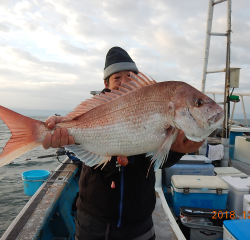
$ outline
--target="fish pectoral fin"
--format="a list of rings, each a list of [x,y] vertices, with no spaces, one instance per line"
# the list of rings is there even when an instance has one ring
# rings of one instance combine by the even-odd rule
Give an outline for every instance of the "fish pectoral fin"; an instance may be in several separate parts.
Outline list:
[[[104,156],[96,154],[85,149],[83,146],[79,145],[67,145],[63,146],[68,150],[73,152],[76,156],[78,158],[88,166],[91,167],[98,165],[95,167],[99,167],[102,164],[104,164],[103,168],[111,158],[110,156]]]
[[[166,138],[163,142],[159,149],[157,151],[149,152],[145,155],[147,156],[151,156],[152,158],[152,162],[154,162],[154,169],[155,171],[161,167],[165,161],[167,157],[170,150],[172,144],[175,139],[179,129],[175,129],[177,128],[170,126],[172,127],[168,127],[168,130]]]

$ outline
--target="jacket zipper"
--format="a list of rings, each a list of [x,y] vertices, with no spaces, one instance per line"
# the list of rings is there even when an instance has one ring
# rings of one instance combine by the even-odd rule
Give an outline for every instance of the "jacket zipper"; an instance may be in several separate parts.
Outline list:
[[[120,182],[120,196],[119,211],[119,216],[118,220],[117,227],[121,227],[121,221],[123,208],[123,204],[124,188],[124,166],[121,166]]]

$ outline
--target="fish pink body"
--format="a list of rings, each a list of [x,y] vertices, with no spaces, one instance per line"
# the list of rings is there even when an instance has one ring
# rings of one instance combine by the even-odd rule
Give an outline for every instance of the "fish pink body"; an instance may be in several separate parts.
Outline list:
[[[148,79],[140,73],[138,76],[131,73],[131,82],[121,85],[119,90],[113,90],[109,93],[101,94],[83,102],[72,112],[67,115],[62,123],[56,124],[56,128],[67,127],[69,132],[74,138],[76,143],[81,145],[69,145],[65,147],[72,151],[86,164],[90,166],[99,165],[110,160],[111,156],[128,156],[146,153],[151,156],[155,162],[155,168],[158,168],[163,162],[171,146],[175,139],[178,129],[182,129],[188,139],[195,141],[201,141],[219,126],[223,120],[223,110],[211,99],[191,86],[183,82],[171,81],[157,83]],[[25,117],[10,110],[0,106],[0,116],[9,127],[12,133],[12,137],[5,147],[0,157],[0,166],[4,165],[25,152],[40,144],[44,139],[47,133],[52,132],[45,127],[44,123],[36,120]]]

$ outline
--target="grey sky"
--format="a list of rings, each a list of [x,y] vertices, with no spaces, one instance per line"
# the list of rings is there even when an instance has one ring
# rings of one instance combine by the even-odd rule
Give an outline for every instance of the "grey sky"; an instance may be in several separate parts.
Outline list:
[[[90,97],[90,90],[101,90],[103,86],[103,70],[106,53],[112,46],[120,46],[129,52],[141,72],[148,76],[152,76],[156,81],[164,81],[173,80],[184,81],[199,89],[201,88],[202,69],[204,56],[205,38],[208,4],[208,0],[177,1],[163,0],[154,1],[114,0],[105,1],[65,0],[56,1],[50,0],[32,0],[28,1],[2,0],[0,4],[0,104],[23,114],[36,114],[40,112],[49,115],[55,113],[66,114],[82,101]],[[231,67],[241,67],[240,82],[240,88],[234,91],[250,93],[250,59],[249,55],[250,49],[250,2],[246,0],[232,1],[232,28]],[[209,70],[225,68],[225,56],[226,38],[220,37],[212,37],[209,64]],[[213,32],[226,32],[226,2],[215,5]],[[224,74],[209,75],[206,87],[207,91],[223,91]],[[250,118],[250,97],[245,97],[245,102],[248,118]],[[238,102],[236,109],[237,114],[241,111],[241,104]]]

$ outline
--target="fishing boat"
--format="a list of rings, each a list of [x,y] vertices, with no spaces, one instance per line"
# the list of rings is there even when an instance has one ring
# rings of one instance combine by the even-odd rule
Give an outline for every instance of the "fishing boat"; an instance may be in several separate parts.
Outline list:
[[[213,96],[217,94],[224,94],[224,100],[223,104],[226,118],[221,129],[221,137],[210,136],[200,150],[198,155],[185,155],[180,164],[188,165],[204,166],[210,158],[206,157],[208,144],[212,145],[223,144],[225,156],[221,160],[209,161],[213,163],[212,175],[215,171],[219,175],[227,175],[224,168],[232,167],[236,177],[248,178],[250,174],[250,158],[248,154],[250,147],[250,143],[244,133],[249,133],[250,129],[248,128],[243,100],[243,96],[250,96],[250,94],[233,93],[235,97],[240,95],[246,124],[245,126],[236,126],[233,118],[229,119],[230,99],[234,101],[234,108],[238,98],[234,99],[226,86],[230,83],[231,74],[230,61],[230,45],[231,23],[231,0],[218,0],[219,1],[209,0],[209,5],[207,31],[205,54],[202,84],[202,91]],[[75,227],[74,218],[76,214],[76,201],[79,190],[78,184],[81,168],[81,164],[69,155],[65,159],[51,174],[49,178],[44,182],[31,198],[2,236],[1,240],[22,240],[26,239],[49,240],[74,240]],[[193,224],[195,223],[186,222],[186,227],[180,221],[180,215],[176,214],[173,205],[173,196],[175,193],[174,189],[166,185],[166,181],[171,181],[166,176],[162,170],[156,170],[156,176],[155,191],[157,200],[153,218],[155,226],[156,240],[167,239],[171,240],[177,239],[181,240],[192,239],[229,239],[222,227],[212,226],[206,222]],[[227,36],[227,57],[225,69],[207,72],[207,68],[210,39],[211,35],[222,36]],[[227,1],[228,11],[228,26],[227,33],[211,33],[213,8],[215,4]],[[205,92],[206,73],[225,72],[225,91],[221,93],[217,92]],[[197,229],[200,235],[196,235],[190,236],[190,229]],[[202,218],[204,212],[200,208],[197,219]],[[190,189],[183,189],[183,194],[188,194]],[[189,168],[189,176],[197,176],[192,174]],[[193,211],[192,207],[186,210]],[[217,194],[223,194],[223,190]]]
[[[76,202],[77,194],[79,190],[78,183],[80,172],[80,167],[76,164],[71,164],[73,160],[66,158],[51,175],[48,180],[44,182],[41,186],[31,198],[3,235],[1,239],[4,240],[24,239],[55,240],[74,240],[75,226],[74,219],[76,212]],[[153,216],[154,222],[156,223],[155,228],[157,239],[185,239],[174,218],[172,215],[164,196],[161,186],[161,180],[160,173],[157,174],[156,189],[156,195],[157,199],[156,206]]]
[[[31,198],[2,236],[1,240],[22,240],[27,239],[50,240],[74,240],[75,226],[74,219],[76,212],[76,205],[77,194],[79,191],[78,182],[81,168],[79,162],[75,162],[71,159],[67,157],[52,173],[50,177],[46,180]],[[156,182],[155,186],[156,198],[157,200],[155,210],[153,213],[153,217],[157,239],[161,240],[166,239],[176,239],[183,240],[188,239],[184,235],[177,220],[178,220],[177,216],[173,213],[169,197],[172,194],[167,191],[163,183],[162,174],[162,170],[156,170]],[[198,160],[200,155],[188,155],[192,158],[195,156]],[[209,229],[205,228],[208,234]]]

